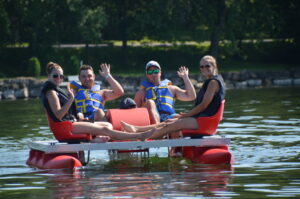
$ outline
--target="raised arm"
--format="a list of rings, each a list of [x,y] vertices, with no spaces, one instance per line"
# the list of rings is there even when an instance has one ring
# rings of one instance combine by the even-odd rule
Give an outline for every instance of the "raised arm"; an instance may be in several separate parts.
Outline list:
[[[68,84],[67,91],[68,89],[69,99],[66,104],[64,104],[61,108],[60,104],[59,99],[55,91],[54,90],[50,90],[46,92],[46,96],[48,100],[50,107],[55,116],[60,120],[62,119],[64,115],[66,115],[72,104],[74,100],[74,95],[71,90],[70,88],[70,84],[69,86]]]
[[[173,91],[173,93],[176,98],[177,99],[183,101],[190,101],[195,100],[196,96],[196,93],[193,85],[190,80],[188,75],[189,71],[187,67],[183,66],[181,66],[177,72],[179,77],[183,79],[185,87],[185,90],[178,88],[180,87],[175,86],[171,86],[171,88]]]
[[[112,76],[110,72],[110,65],[105,63],[100,65],[101,69],[100,71],[99,69],[99,73],[107,82],[108,80],[109,85],[111,86],[112,90],[104,90],[103,96],[105,101],[108,100],[112,100],[117,98],[123,95],[124,95],[124,91],[122,87],[117,80],[115,80]]]

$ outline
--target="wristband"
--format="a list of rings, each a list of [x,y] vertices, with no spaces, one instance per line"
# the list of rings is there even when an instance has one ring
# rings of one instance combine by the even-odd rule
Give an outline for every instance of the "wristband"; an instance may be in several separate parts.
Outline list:
[[[110,77],[111,77],[111,74],[107,74],[105,77],[105,81],[106,80]]]

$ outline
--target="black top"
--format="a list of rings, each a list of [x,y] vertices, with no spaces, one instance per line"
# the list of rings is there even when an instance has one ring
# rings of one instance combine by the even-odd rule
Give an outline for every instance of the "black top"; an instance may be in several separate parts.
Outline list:
[[[215,80],[218,82],[220,87],[218,92],[214,94],[214,96],[211,102],[207,107],[206,109],[201,112],[194,115],[192,117],[196,118],[200,117],[204,117],[211,116],[216,114],[219,108],[222,101],[225,97],[225,88],[224,84],[223,79],[220,75],[216,75],[211,78],[206,80],[203,85],[199,92],[198,92],[196,100],[195,107],[201,103],[203,99],[205,93],[207,89],[208,85],[211,80]]]
[[[60,120],[56,117],[50,107],[49,102],[46,96],[46,92],[50,90],[52,90],[56,91],[57,95],[58,96],[60,105],[62,106],[67,103],[67,102],[69,98],[65,91],[60,88],[53,83],[49,81],[46,81],[43,85],[40,97],[43,105],[47,111],[47,112],[52,119],[52,120],[56,122],[68,120],[73,121],[77,120],[76,119],[75,114],[76,116],[76,108],[74,102],[68,111],[66,115],[65,114],[61,120]]]

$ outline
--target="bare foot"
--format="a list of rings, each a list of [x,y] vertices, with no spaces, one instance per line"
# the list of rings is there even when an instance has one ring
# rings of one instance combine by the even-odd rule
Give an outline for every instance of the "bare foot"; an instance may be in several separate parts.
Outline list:
[[[136,128],[134,126],[127,123],[123,121],[120,121],[121,124],[123,129],[126,131],[124,132],[135,132],[133,133],[137,132]]]
[[[98,136],[92,140],[91,139],[91,143],[105,143],[109,141],[110,139],[110,137],[108,136]]]
[[[170,151],[169,152],[169,157],[173,157],[174,158],[178,157],[182,157],[182,155],[181,148],[177,147],[172,147]]]
[[[143,141],[148,138],[150,138],[157,129],[155,128],[152,129],[147,131],[146,131],[142,133],[140,133],[141,137],[140,138],[141,141]]]

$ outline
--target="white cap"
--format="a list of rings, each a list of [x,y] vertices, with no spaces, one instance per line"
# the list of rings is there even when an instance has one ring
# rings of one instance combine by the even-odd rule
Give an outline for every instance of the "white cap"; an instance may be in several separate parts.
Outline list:
[[[160,69],[161,69],[161,68],[158,62],[152,60],[150,61],[146,64],[145,70],[147,70],[149,67],[154,66]]]

